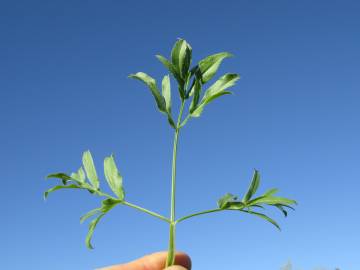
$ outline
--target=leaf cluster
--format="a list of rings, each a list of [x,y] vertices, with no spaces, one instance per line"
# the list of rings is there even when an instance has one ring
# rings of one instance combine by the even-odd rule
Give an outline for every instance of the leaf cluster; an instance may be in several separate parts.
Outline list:
[[[217,53],[206,57],[197,63],[195,66],[191,67],[192,59],[192,47],[183,39],[179,39],[174,45],[169,59],[161,55],[156,55],[157,59],[165,66],[169,73],[163,77],[160,91],[154,78],[143,72],[139,72],[129,75],[129,77],[142,81],[150,90],[155,100],[158,110],[166,115],[171,126],[176,129],[177,127],[174,122],[171,110],[172,105],[171,98],[170,73],[178,84],[178,92],[182,102],[192,97],[191,103],[189,107],[189,113],[184,124],[191,117],[199,117],[206,105],[221,96],[232,93],[227,89],[232,87],[240,77],[238,74],[228,73],[222,76],[206,89],[202,95],[202,90],[205,84],[213,78],[218,70],[220,65],[224,59],[232,56],[230,53],[224,52]]]
[[[259,196],[255,197],[254,196],[258,189],[260,185],[260,175],[259,171],[255,170],[249,187],[242,199],[237,198],[239,197],[229,193],[226,194],[218,200],[218,205],[219,209],[226,210],[236,210],[257,216],[271,223],[279,229],[280,227],[275,220],[262,213],[253,210],[254,208],[259,209],[264,209],[265,206],[270,206],[275,207],[281,211],[286,218],[288,209],[295,209],[291,206],[297,204],[295,200],[290,199],[282,197],[276,196],[275,195],[278,191],[278,189],[274,188],[268,190],[263,194]]]
[[[88,248],[92,249],[91,239],[94,231],[98,223],[112,208],[118,204],[124,203],[125,191],[124,193],[122,177],[119,172],[114,159],[113,155],[105,158],[104,163],[104,174],[107,182],[110,188],[116,196],[112,196],[101,191],[100,186],[100,182],[95,168],[93,159],[90,151],[84,151],[82,158],[82,166],[75,172],[69,175],[65,173],[56,173],[48,175],[47,178],[53,178],[61,180],[62,185],[57,185],[51,188],[44,193],[44,198],[46,199],[50,193],[62,189],[79,189],[86,190],[92,194],[105,198],[102,202],[100,207],[92,210],[87,213],[80,218],[81,223],[90,218],[95,217],[89,224],[89,229],[86,238],[86,244]]]

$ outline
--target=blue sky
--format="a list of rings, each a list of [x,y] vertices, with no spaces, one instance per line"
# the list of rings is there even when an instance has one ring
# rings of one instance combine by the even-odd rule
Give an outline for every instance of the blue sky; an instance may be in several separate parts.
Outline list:
[[[201,117],[190,121],[181,133],[178,159],[177,216],[214,207],[218,198],[227,192],[242,194],[247,186],[255,167],[262,173],[262,190],[277,186],[282,194],[296,199],[300,205],[286,219],[272,211],[268,211],[282,226],[281,233],[261,220],[236,213],[221,213],[197,218],[179,225],[177,232],[177,246],[192,256],[194,269],[278,269],[290,259],[300,270],[321,267],[355,270],[360,268],[359,247],[359,180],[360,52],[360,3],[354,1],[154,1],[0,1],[0,162],[2,181],[0,237],[1,269],[89,269],[127,261],[151,252],[167,249],[168,231],[166,224],[131,209],[119,206],[100,223],[94,235],[95,250],[90,251],[83,245],[88,226],[79,224],[79,216],[99,205],[99,200],[85,192],[69,191],[54,193],[46,203],[42,198],[42,192],[53,185],[43,177],[52,172],[62,171],[70,173],[80,166],[82,152],[90,148],[100,173],[103,158],[113,152],[123,176],[128,200],[164,214],[169,215],[169,203],[172,132],[163,116],[158,113],[149,91],[138,82],[126,78],[129,73],[144,71],[160,80],[166,71],[153,56],[158,53],[168,56],[176,37],[185,38],[192,45],[195,62],[212,53],[227,50],[236,56],[224,62],[218,73],[239,72],[242,78],[234,89],[235,95],[222,98],[207,107]],[[174,99],[175,112],[179,101]],[[177,94],[173,83],[173,98]]]

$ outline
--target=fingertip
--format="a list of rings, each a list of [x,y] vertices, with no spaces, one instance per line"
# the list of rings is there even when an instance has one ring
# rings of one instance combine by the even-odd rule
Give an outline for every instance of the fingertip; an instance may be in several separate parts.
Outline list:
[[[167,256],[168,253],[165,251],[161,251],[163,252],[158,252],[147,255],[142,258],[141,257],[141,261],[145,262],[146,265],[151,265],[154,267],[149,269],[158,269],[157,267],[163,266],[165,264]],[[191,270],[191,265],[192,265],[190,256],[185,253],[186,252],[177,251],[175,255],[175,259],[174,266],[180,266],[188,270]]]
[[[182,266],[174,265],[175,266],[170,266],[170,267],[163,269],[166,270],[191,270]]]
[[[176,251],[175,262],[176,266],[182,266],[180,267],[184,268],[188,270],[191,270],[191,266],[192,264],[191,259],[189,255],[183,252],[179,252],[181,251],[177,252]]]

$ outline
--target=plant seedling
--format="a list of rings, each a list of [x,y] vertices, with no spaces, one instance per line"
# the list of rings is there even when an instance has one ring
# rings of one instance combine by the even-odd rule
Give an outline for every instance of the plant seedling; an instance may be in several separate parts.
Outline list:
[[[84,152],[82,158],[82,166],[75,172],[69,175],[64,173],[56,173],[48,175],[47,178],[55,178],[61,180],[61,184],[47,190],[44,195],[46,199],[50,192],[62,189],[80,189],[89,191],[92,195],[103,198],[101,206],[88,212],[79,219],[81,223],[88,219],[94,218],[89,224],[89,228],[86,240],[86,246],[92,250],[91,238],[98,223],[111,209],[118,205],[130,207],[146,213],[169,224],[169,243],[166,267],[174,264],[175,254],[175,228],[180,223],[194,217],[215,212],[232,211],[254,215],[269,222],[279,229],[280,228],[276,221],[261,212],[265,206],[272,206],[278,208],[286,217],[288,208],[292,210],[297,201],[275,195],[279,191],[275,188],[267,191],[259,196],[255,196],[260,184],[260,173],[255,169],[249,188],[241,199],[233,194],[227,193],[218,200],[215,208],[176,218],[175,212],[176,192],[176,161],[179,135],[180,131],[190,119],[199,117],[206,106],[219,97],[230,94],[229,88],[233,86],[240,78],[238,74],[226,73],[208,87],[204,87],[215,75],[223,60],[232,56],[229,52],[223,52],[211,55],[198,62],[195,66],[191,67],[192,57],[192,47],[183,39],[178,39],[174,45],[171,52],[170,60],[160,55],[156,55],[157,59],[163,64],[170,74],[163,77],[160,91],[155,79],[143,72],[138,72],[129,76],[142,82],[148,87],[155,100],[158,110],[166,116],[167,120],[174,132],[171,185],[170,217],[166,217],[160,214],[141,207],[126,200],[123,184],[123,180],[112,155],[104,159],[104,173],[106,181],[114,194],[105,193],[100,188],[99,178],[90,151]],[[171,74],[177,83],[181,103],[176,122],[173,117],[171,97],[170,76]],[[183,117],[184,108],[188,103],[188,111],[187,116]]]

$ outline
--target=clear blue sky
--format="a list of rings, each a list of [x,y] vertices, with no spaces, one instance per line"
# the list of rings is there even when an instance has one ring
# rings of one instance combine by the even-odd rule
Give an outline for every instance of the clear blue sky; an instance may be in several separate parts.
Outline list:
[[[195,269],[278,269],[290,259],[300,269],[313,269],[320,266],[350,270],[359,269],[360,217],[359,193],[360,113],[360,5],[358,1],[149,1],[0,1],[0,158],[1,176],[0,269],[84,270],[127,261],[147,253],[166,249],[168,233],[166,224],[131,209],[119,206],[100,223],[94,235],[95,251],[86,250],[84,242],[88,226],[79,224],[79,216],[98,205],[99,201],[86,192],[66,191],[55,193],[44,203],[41,192],[53,185],[43,179],[46,174],[58,171],[72,172],[79,167],[83,150],[90,149],[100,172],[103,158],[114,152],[123,177],[128,200],[164,214],[169,215],[169,203],[172,132],[163,116],[157,112],[149,91],[138,82],[126,78],[131,72],[144,71],[159,79],[167,72],[153,56],[158,53],[168,55],[174,41],[180,36],[192,44],[195,62],[214,52],[229,51],[237,56],[222,64],[220,72],[239,72],[243,77],[234,89],[235,95],[222,98],[206,108],[201,118],[190,121],[181,134],[178,162],[178,216],[213,207],[220,196],[227,192],[243,193],[255,167],[262,173],[262,191],[271,187],[279,187],[282,194],[297,199],[300,206],[285,220],[279,213],[269,212],[283,227],[282,233],[259,219],[236,213],[221,213],[197,218],[178,226],[177,246],[192,256]]]

